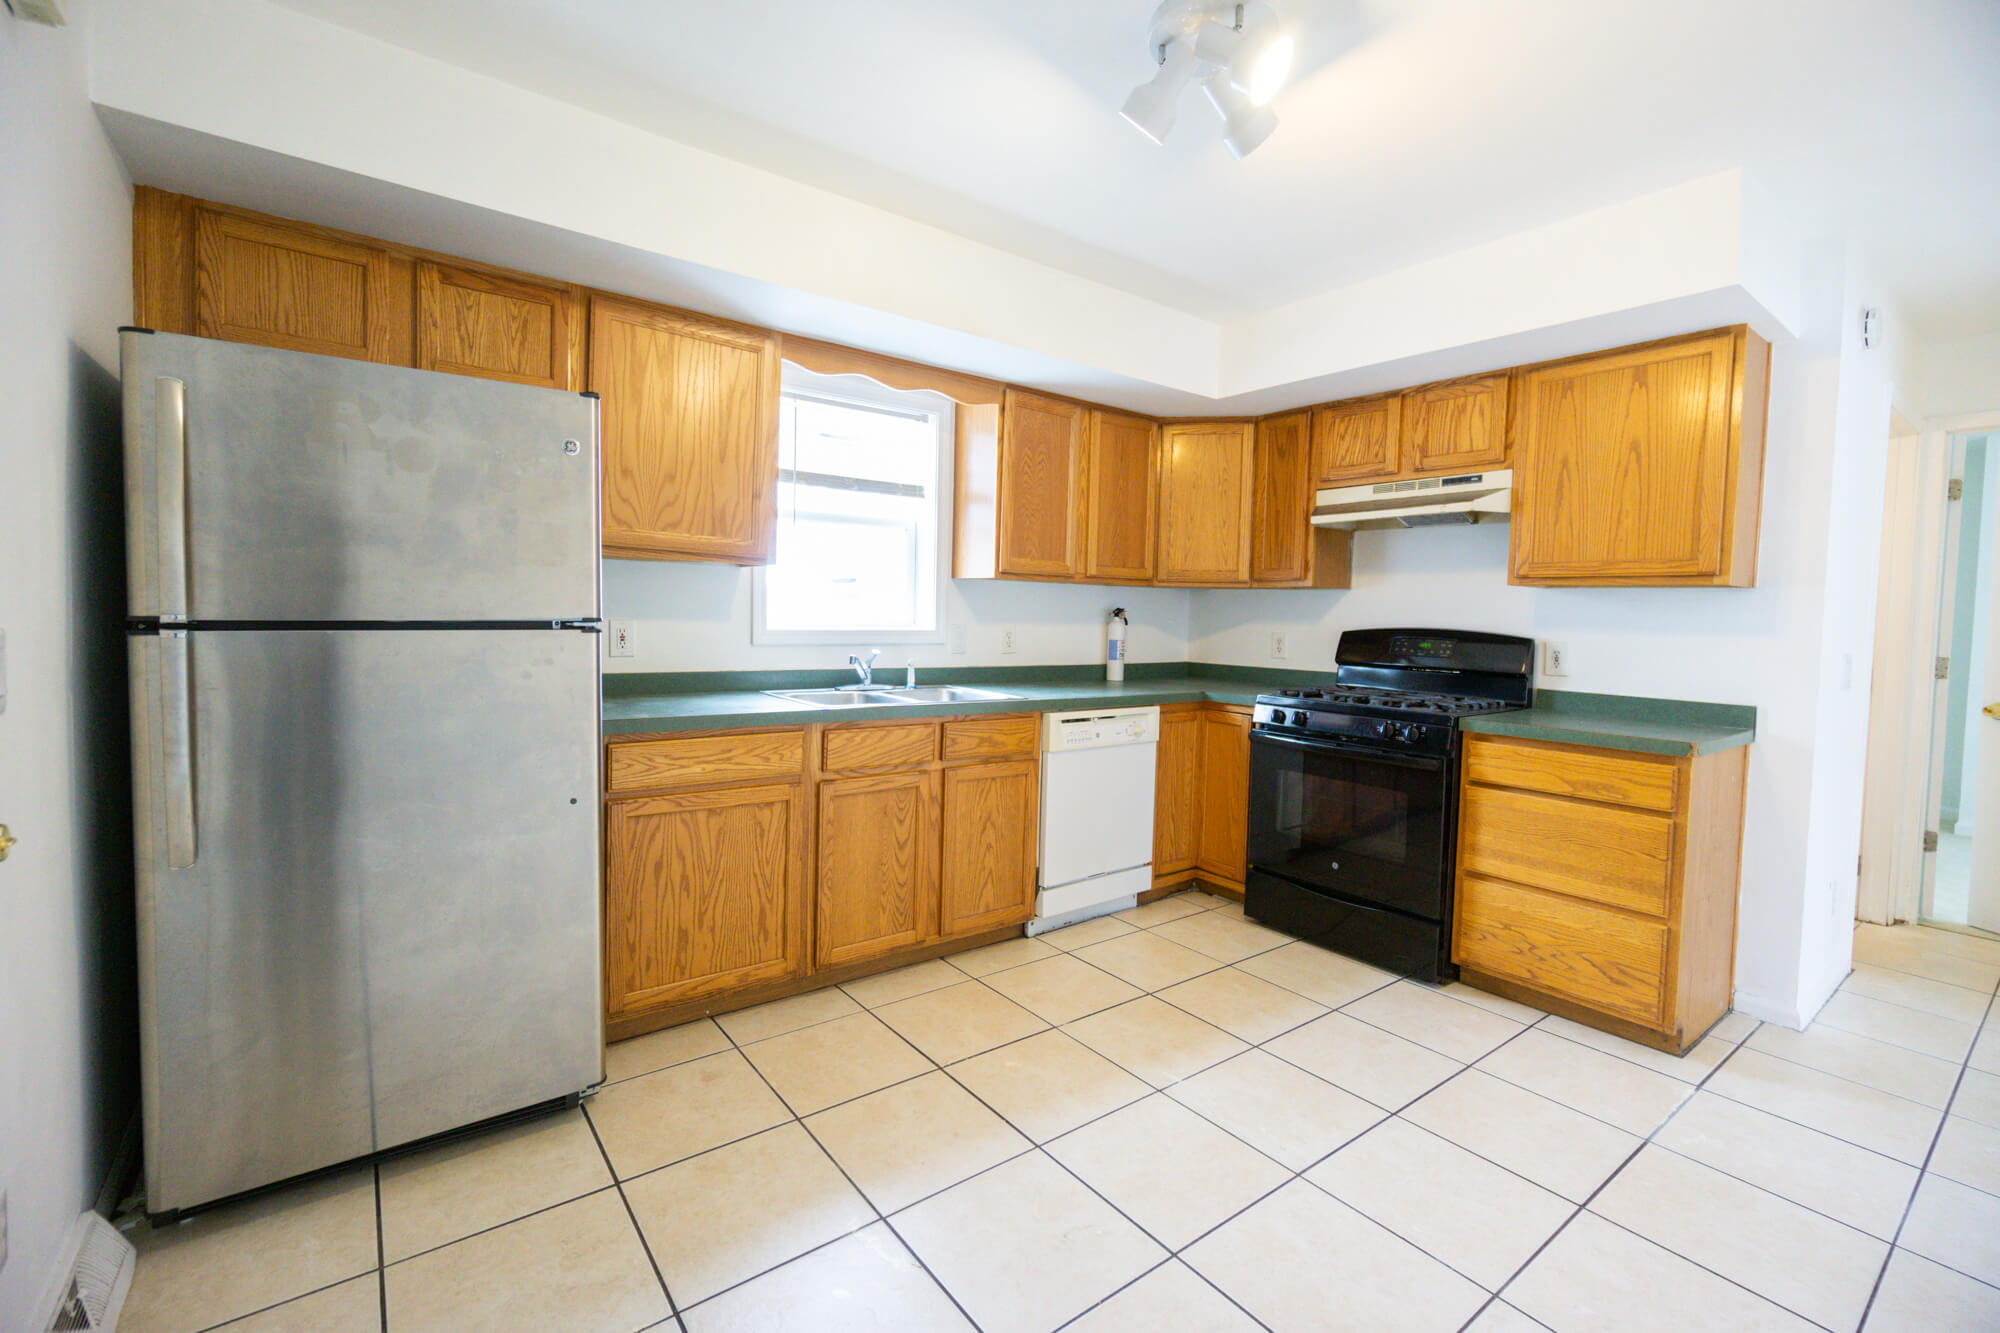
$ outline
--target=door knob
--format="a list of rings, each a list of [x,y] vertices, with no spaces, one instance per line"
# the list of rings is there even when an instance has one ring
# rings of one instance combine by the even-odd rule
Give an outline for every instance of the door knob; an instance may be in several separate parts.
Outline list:
[[[1987,704],[1982,711],[1986,717],[2000,720],[2000,702]]]
[[[0,823],[0,861],[7,859],[8,853],[17,840],[11,836],[9,826]]]

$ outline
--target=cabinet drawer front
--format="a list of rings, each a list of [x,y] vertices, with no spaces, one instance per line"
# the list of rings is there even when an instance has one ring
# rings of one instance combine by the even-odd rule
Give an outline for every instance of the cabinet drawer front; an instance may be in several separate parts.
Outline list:
[[[1658,1026],[1662,1019],[1668,938],[1667,926],[1588,903],[1464,875],[1459,878],[1452,957],[1459,964],[1573,1000],[1596,1010],[1650,1026]]]
[[[971,717],[944,721],[942,729],[942,758],[946,761],[1004,758],[1036,754],[1040,733],[1040,716],[1035,714]]]
[[[1461,817],[1461,869],[1662,917],[1667,910],[1674,835],[1672,822],[1663,816],[1534,794],[1469,785],[1465,788]]]
[[[783,731],[727,734],[694,734],[637,742],[614,743],[608,747],[607,786],[610,793],[764,779],[797,779],[803,775],[806,737],[802,728]]]
[[[1473,735],[1467,738],[1464,769],[1466,781],[1566,796],[1669,813],[1674,810],[1678,793],[1678,768],[1674,763],[1634,758],[1600,750],[1555,748],[1511,743]]]
[[[928,765],[937,757],[937,723],[921,723],[827,727],[823,737],[822,767],[828,771],[905,768]]]

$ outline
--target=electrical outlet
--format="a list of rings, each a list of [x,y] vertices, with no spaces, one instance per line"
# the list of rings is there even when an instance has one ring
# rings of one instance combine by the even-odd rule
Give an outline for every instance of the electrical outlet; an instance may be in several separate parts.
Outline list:
[[[1002,654],[1016,654],[1016,634],[1014,628],[1008,627],[1002,630],[1001,646],[1000,650]]]
[[[1566,644],[1554,641],[1544,640],[1542,644],[1542,662],[1541,675],[1552,677],[1566,677],[1568,661]]]
[[[1273,631],[1270,636],[1270,657],[1275,660],[1283,660],[1287,658],[1288,636],[1285,631]]]
[[[949,629],[949,652],[954,655],[963,655],[967,653],[967,626],[963,623],[952,623]]]
[[[634,656],[632,624],[629,620],[612,620],[607,623],[607,656],[614,658],[629,658]]]

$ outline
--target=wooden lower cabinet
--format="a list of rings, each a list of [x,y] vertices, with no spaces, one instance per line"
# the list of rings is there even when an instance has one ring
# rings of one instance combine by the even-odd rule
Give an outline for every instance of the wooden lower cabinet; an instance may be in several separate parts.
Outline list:
[[[1693,1045],[1731,1006],[1747,746],[1707,755],[1654,755],[1469,734],[1463,764],[1452,954],[1467,981],[1678,1054]]]
[[[823,780],[817,786],[818,835],[815,963],[821,967],[852,963],[922,943],[938,933],[938,778],[934,772],[920,771]]]
[[[1039,780],[1038,765],[1032,760],[949,767],[942,772],[941,870],[939,935],[952,936],[1019,924],[1032,915],[1036,887]]]
[[[1246,872],[1250,726],[1252,713],[1246,708],[1211,706],[1203,711],[1201,725],[1202,793],[1197,867],[1200,872],[1241,893]]]
[[[1184,881],[1194,871],[1198,854],[1202,793],[1201,766],[1202,705],[1192,703],[1162,706],[1156,762],[1153,875],[1156,888]]]

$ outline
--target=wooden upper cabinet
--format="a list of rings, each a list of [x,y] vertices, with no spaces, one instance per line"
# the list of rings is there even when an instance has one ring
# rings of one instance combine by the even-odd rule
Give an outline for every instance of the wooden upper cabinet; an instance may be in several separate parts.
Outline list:
[[[583,321],[575,288],[426,260],[416,264],[417,365],[424,369],[471,375],[564,390],[582,387]]]
[[[1240,889],[1246,872],[1251,717],[1247,710],[1208,708],[1200,713],[1201,788],[1202,795],[1197,844],[1197,867],[1202,872]]]
[[[818,785],[818,871],[815,960],[822,967],[857,962],[935,939],[938,931],[938,775],[934,770],[823,780]]]
[[[383,248],[303,225],[269,222],[200,206],[193,217],[194,331],[200,336],[373,361],[408,364],[410,356],[410,263]]]
[[[1081,405],[1010,388],[1005,393],[1000,426],[998,492],[998,573],[1049,578],[1076,578],[1084,572],[1085,520],[1085,429],[1088,410]]]
[[[1511,581],[1518,584],[1749,586],[1754,583],[1770,345],[1744,327],[1532,368],[1520,376],[1516,408]]]
[[[1509,376],[1503,373],[1425,386],[1401,394],[1399,473],[1421,475],[1464,472],[1505,466],[1507,458],[1507,436]]]
[[[1309,412],[1302,411],[1261,420],[1256,427],[1250,577],[1255,585],[1344,588],[1351,585],[1351,532],[1312,526],[1310,518],[1314,500]]]
[[[966,934],[1018,924],[1033,916],[1036,882],[1038,767],[1033,759],[947,768],[942,773],[942,850],[940,935]]]
[[[1249,422],[1175,423],[1162,427],[1160,454],[1158,580],[1163,583],[1217,584],[1246,583],[1250,578],[1255,427]]]
[[[769,563],[774,543],[780,370],[776,335],[688,313],[600,294],[590,298],[589,386],[602,397],[603,544],[606,555],[642,558],[693,558],[748,564]]]
[[[1087,461],[1087,520],[1085,574],[1092,579],[1151,581],[1155,567],[1155,525],[1157,512],[1159,429],[1153,421],[1095,408],[1088,413],[1086,439]]]
[[[1311,413],[1312,459],[1316,486],[1342,486],[1395,475],[1400,468],[1402,398],[1396,394],[1316,407]]]
[[[1202,795],[1201,774],[1201,707],[1195,703],[1162,706],[1156,760],[1153,869],[1155,882],[1195,868],[1198,850]]]

